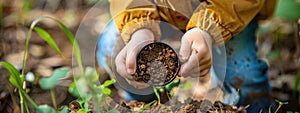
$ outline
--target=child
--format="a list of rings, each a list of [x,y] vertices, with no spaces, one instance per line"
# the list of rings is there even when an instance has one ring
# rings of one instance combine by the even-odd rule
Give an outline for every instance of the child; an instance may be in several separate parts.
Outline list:
[[[156,41],[159,41],[161,36],[160,21],[164,21],[185,32],[181,39],[181,46],[179,52],[179,56],[182,63],[179,75],[185,77],[195,77],[199,78],[199,82],[203,84],[210,82],[210,71],[212,63],[212,48],[219,46],[225,45],[227,54],[226,74],[224,84],[229,85],[238,90],[240,98],[236,106],[244,105],[242,106],[250,105],[247,112],[260,112],[258,111],[268,112],[268,108],[273,104],[270,95],[270,87],[268,82],[267,69],[266,63],[258,59],[256,53],[257,50],[255,32],[258,26],[257,21],[270,17],[274,10],[276,0],[210,0],[118,0],[110,0],[111,4],[111,13],[114,18],[114,23],[110,23],[106,32],[103,33],[99,41],[97,56],[100,66],[108,71],[109,66],[105,63],[106,57],[110,55],[115,57],[117,77],[123,79],[122,84],[129,85],[132,90],[127,93],[126,100],[144,100],[152,98],[138,96],[136,93],[150,86],[146,84],[134,81],[131,76],[136,70],[136,57],[138,52],[145,44]],[[120,33],[125,45],[118,54],[110,48],[119,40],[116,34]]]

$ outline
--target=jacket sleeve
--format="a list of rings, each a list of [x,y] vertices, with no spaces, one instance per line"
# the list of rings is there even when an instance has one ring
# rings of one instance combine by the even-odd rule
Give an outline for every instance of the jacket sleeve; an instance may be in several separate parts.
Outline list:
[[[265,0],[207,0],[207,2],[202,2],[194,12],[188,24],[186,29],[188,30],[197,27],[203,30],[208,32],[214,39],[214,41],[217,45],[221,45],[228,41],[230,39],[236,34],[237,34],[242,31],[251,20],[259,13],[262,8],[264,4]]]
[[[161,34],[159,26],[159,22],[160,18],[155,5],[150,1],[148,0],[110,0],[111,7],[110,8],[113,18],[118,30],[120,33],[122,38],[126,45],[130,41],[131,35],[136,31],[140,29],[145,28],[150,30],[154,33],[155,39],[160,38]],[[126,5],[127,3],[127,6],[123,6]],[[122,7],[124,8],[119,8]]]

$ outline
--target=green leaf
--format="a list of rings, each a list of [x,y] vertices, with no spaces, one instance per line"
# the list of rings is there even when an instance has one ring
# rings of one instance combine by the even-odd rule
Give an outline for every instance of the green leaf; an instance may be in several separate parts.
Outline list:
[[[107,95],[110,95],[111,94],[111,90],[108,88],[104,88],[103,93]]]
[[[23,89],[22,88],[21,84],[20,86],[18,82],[14,77],[10,76],[9,78],[9,82],[14,86],[19,89]]]
[[[28,32],[28,36],[29,38],[27,39],[30,39],[31,33],[31,29],[33,29],[37,23],[41,21],[42,20],[46,19],[50,19],[56,22],[58,25],[64,32],[67,37],[71,43],[73,47],[74,50],[73,51],[75,55],[75,58],[79,67],[80,71],[80,74],[83,74],[83,67],[81,59],[80,49],[78,44],[77,41],[76,41],[74,36],[70,30],[62,23],[58,20],[54,18],[47,16],[42,16],[38,18],[33,21],[30,27],[30,31]],[[27,45],[29,42],[29,40],[27,40],[26,43]],[[26,56],[25,54],[24,56]],[[26,54],[26,51],[25,52]]]
[[[68,89],[69,93],[73,95],[75,97],[79,97],[80,95],[76,86],[76,82],[73,82],[69,87]]]
[[[170,91],[175,87],[177,87],[180,83],[180,79],[176,79],[174,80],[170,83],[165,86],[165,88],[169,91]]]
[[[117,81],[114,79],[110,80],[106,80],[103,85],[105,87],[107,87],[115,83]]]
[[[36,111],[38,112],[36,113],[56,113],[55,109],[47,105],[41,105],[39,106],[38,107]]]
[[[76,41],[74,36],[70,30],[62,23],[56,19],[51,18],[52,17],[46,17],[49,18],[53,19],[59,26],[64,32],[68,38],[71,43],[73,47],[73,52],[74,50],[76,60],[78,64],[80,71],[81,74],[83,74],[83,67],[81,59],[80,49],[78,44],[77,41]]]
[[[77,113],[88,113],[82,109],[81,109],[76,112]]]
[[[64,78],[69,72],[71,70],[64,68],[60,68],[56,69],[52,75],[50,77],[46,78],[42,78],[39,82],[41,88],[44,89],[51,89],[55,87],[60,79]]]
[[[10,76],[9,80],[13,85],[19,89],[22,89],[23,79],[21,78],[19,73],[15,67],[11,64],[7,62],[0,62],[0,66],[1,65],[9,72],[11,76]]]
[[[282,105],[284,104],[288,104],[288,102],[282,102],[276,99],[275,98],[275,102],[276,102]]]
[[[121,113],[117,110],[110,110],[106,113]]]
[[[86,99],[81,98],[76,101],[80,104],[81,107],[81,111],[82,109],[85,113],[86,112],[90,111],[88,103],[89,102],[84,100]]]
[[[68,108],[67,106],[64,106],[62,110],[58,112],[61,113],[69,113]]]
[[[88,96],[88,89],[89,89],[85,80],[84,79],[81,79],[77,80],[77,82],[76,87],[80,95],[80,97],[85,98],[89,97]]]
[[[53,39],[49,33],[43,29],[39,27],[34,27],[34,30],[48,43],[58,54],[64,58],[63,54],[62,53]]]
[[[95,69],[90,67],[86,67],[84,75],[86,77],[88,81],[93,83],[97,81],[98,81],[99,77],[99,75],[98,75],[96,70]]]

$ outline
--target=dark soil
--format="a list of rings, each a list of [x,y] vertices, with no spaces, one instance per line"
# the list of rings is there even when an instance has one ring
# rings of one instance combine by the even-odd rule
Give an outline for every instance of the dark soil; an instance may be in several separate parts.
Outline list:
[[[239,107],[228,105],[225,104],[219,101],[217,101],[213,103],[212,102],[208,100],[197,101],[191,100],[193,101],[188,101],[184,103],[181,103],[177,101],[166,104],[159,104],[156,102],[149,107],[142,111],[144,113],[246,113],[246,111],[245,107]],[[113,105],[109,104],[114,102],[108,102],[110,108],[118,110],[123,113],[129,113],[138,111],[141,108],[147,104],[148,103],[133,101],[129,102],[121,102],[121,104],[115,104]]]
[[[137,57],[137,73],[133,75],[135,80],[138,81],[143,81],[152,85],[164,85],[172,81],[176,76],[179,70],[179,62],[178,57],[176,53],[171,47],[166,44],[159,42],[154,42],[156,43],[151,43],[145,46],[140,52]]]

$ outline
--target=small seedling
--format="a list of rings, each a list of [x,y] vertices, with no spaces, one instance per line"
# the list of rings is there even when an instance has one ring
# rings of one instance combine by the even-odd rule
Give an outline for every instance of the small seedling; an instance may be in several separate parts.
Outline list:
[[[282,102],[276,99],[275,102],[277,102],[279,104],[275,111],[273,112],[276,113],[277,113],[282,106],[283,105],[288,104],[288,102]],[[269,109],[269,113],[271,113],[271,106]]]
[[[158,100],[158,105],[162,104],[161,103],[160,95],[158,91],[156,91],[162,88],[163,87],[153,87],[153,90]]]
[[[59,80],[63,78],[68,74],[70,70],[68,69],[62,68],[58,68],[60,69],[56,69],[53,74],[49,77],[48,78],[44,78],[40,79],[39,84],[42,89],[46,90],[50,90],[51,94],[52,102],[54,107],[56,111],[58,110],[57,107],[55,94],[55,90],[54,89],[56,85],[57,85]]]
[[[113,80],[106,80],[103,84],[99,85],[96,85],[98,81],[99,76],[94,68],[88,67],[87,67],[84,72],[84,75],[80,76],[71,84],[69,88],[69,92],[73,95],[78,97],[77,102],[80,103],[81,109],[80,111],[83,113],[86,113],[92,110],[89,109],[88,103],[92,100],[94,101],[96,108],[96,112],[101,112],[101,107],[105,107],[103,103],[100,102],[104,102],[105,98],[111,94],[111,90],[108,87],[116,82],[113,78]],[[109,111],[108,108],[107,111]]]

